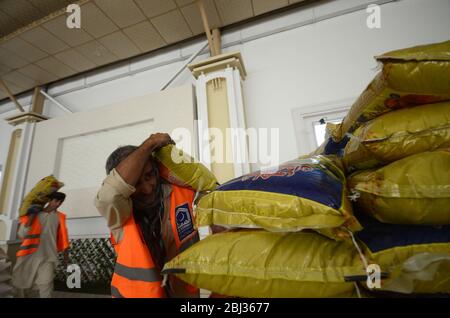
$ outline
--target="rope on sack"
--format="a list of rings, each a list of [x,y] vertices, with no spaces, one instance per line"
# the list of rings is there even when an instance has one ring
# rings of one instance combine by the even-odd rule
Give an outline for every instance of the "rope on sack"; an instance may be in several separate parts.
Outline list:
[[[200,178],[199,183],[199,184],[196,190],[193,201],[193,205],[197,205],[195,204],[201,191],[200,190],[202,187],[202,181]]]
[[[357,283],[358,282],[354,282],[355,289],[357,293],[358,298],[362,298],[359,287]]]
[[[349,233],[352,240],[353,245],[354,245],[359,255],[367,274],[368,264],[368,263],[366,258],[362,251],[353,234],[348,228],[347,230]],[[358,298],[362,298],[357,282],[354,282],[354,284],[358,297]]]
[[[353,243],[358,252],[361,259],[366,270],[367,270],[368,266],[368,264],[367,260],[358,244],[353,234],[350,230],[347,229],[351,237]]]

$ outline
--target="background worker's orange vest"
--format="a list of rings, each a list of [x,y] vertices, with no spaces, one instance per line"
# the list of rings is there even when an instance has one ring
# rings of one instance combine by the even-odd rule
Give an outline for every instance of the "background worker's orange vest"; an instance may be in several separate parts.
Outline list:
[[[155,264],[143,238],[141,231],[135,222],[133,212],[130,217],[123,227],[123,238],[119,243],[115,243],[114,239],[111,235],[112,242],[115,248],[117,255],[116,265],[111,284],[111,296],[117,298],[162,298],[166,296],[161,285],[161,276]],[[198,241],[198,232],[194,227],[192,205],[195,196],[195,192],[187,188],[172,185],[172,191],[170,199],[170,218],[177,251],[180,252]],[[190,287],[186,288],[191,293],[198,293],[198,289]]]
[[[41,227],[38,216],[36,216],[31,225],[28,233],[25,237],[16,255],[18,257],[19,257],[31,254],[37,251],[40,243]],[[57,248],[58,252],[63,251],[69,247],[70,243],[69,244],[68,234],[66,226],[66,216],[62,212],[56,211],[59,219],[59,224],[57,236]],[[19,223],[25,225],[28,221],[30,216],[26,215],[19,218]]]

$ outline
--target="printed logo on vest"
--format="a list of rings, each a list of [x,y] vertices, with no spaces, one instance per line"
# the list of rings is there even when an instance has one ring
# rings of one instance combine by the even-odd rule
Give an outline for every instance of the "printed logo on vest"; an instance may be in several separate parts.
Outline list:
[[[184,240],[187,237],[193,232],[194,232],[194,227],[189,208],[189,205],[190,204],[187,203],[177,206],[175,210],[176,224],[178,235],[180,242]]]

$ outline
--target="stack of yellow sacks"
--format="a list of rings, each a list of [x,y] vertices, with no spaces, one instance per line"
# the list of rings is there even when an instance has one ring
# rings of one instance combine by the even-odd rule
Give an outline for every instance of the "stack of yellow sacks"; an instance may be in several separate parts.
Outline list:
[[[322,156],[313,157],[298,159],[283,164],[273,171],[260,171],[231,180],[202,198],[196,208],[196,218],[198,226],[217,225],[233,230],[212,235],[196,244],[166,264],[163,272],[167,274],[173,273],[190,284],[222,295],[240,297],[356,297],[355,283],[346,281],[345,277],[364,274],[364,269],[357,251],[350,241],[350,233],[362,229],[353,215],[347,192],[345,176],[337,158]]]
[[[383,273],[388,273],[388,278],[382,280],[381,290],[408,293],[434,293],[449,292],[450,230],[444,226],[439,230],[383,229],[362,217],[364,229],[353,215],[349,198],[357,198],[355,206],[358,212],[368,213],[383,222],[437,225],[449,224],[450,153],[442,148],[449,147],[450,101],[450,42],[388,53],[378,58],[383,64],[383,69],[355,103],[346,118],[331,134],[336,145],[350,136],[342,163],[339,158],[315,154],[283,164],[272,172],[261,171],[231,180],[201,199],[196,209],[198,226],[217,225],[235,230],[209,236],[165,265],[164,273],[173,273],[191,284],[223,295],[242,297],[355,297],[356,284],[345,278],[366,277],[365,262],[379,264]],[[359,253],[351,237],[355,232],[365,256]],[[387,230],[408,236],[399,242],[398,237],[390,239]]]
[[[49,200],[49,196],[60,189],[64,184],[56,179],[53,175],[49,175],[38,182],[33,188],[25,197],[22,202],[19,212],[20,217],[27,215],[31,210],[37,211],[41,211]]]
[[[375,219],[363,224],[370,236],[365,233],[361,235],[368,255],[386,271],[391,273],[391,277],[383,282],[382,290],[410,293],[450,293],[450,63],[450,42],[446,42],[388,53],[379,58],[384,64],[382,76],[387,78],[382,90],[377,88],[380,83],[370,85],[336,132],[335,136],[346,134],[350,139],[345,148],[343,160],[348,174],[348,185],[355,198],[355,210]]]

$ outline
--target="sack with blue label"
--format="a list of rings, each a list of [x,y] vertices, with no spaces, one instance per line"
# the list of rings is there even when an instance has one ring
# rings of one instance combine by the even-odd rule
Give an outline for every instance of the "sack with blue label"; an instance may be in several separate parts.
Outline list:
[[[369,216],[357,213],[357,217],[365,229],[355,234],[362,246],[369,263],[380,265],[381,272],[387,273],[387,278],[381,280],[381,288],[376,288],[372,291],[387,291],[405,294],[435,294],[439,293],[450,294],[450,226],[397,225],[382,223]]]
[[[295,160],[280,165],[277,170],[268,172],[260,171],[236,178],[220,186],[214,191],[205,196],[200,200],[196,209],[198,226],[216,225],[231,228],[261,228],[269,231],[280,232],[293,232],[308,229],[313,229],[333,239],[345,239],[349,237],[349,231],[356,231],[362,228],[353,216],[351,205],[347,196],[346,180],[341,168],[327,156],[314,156]]]

